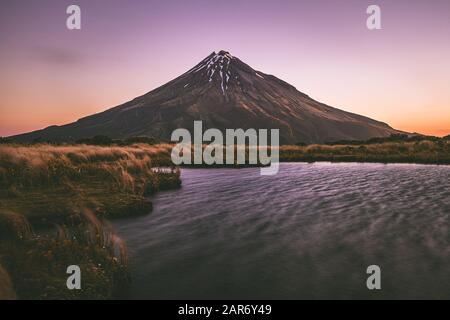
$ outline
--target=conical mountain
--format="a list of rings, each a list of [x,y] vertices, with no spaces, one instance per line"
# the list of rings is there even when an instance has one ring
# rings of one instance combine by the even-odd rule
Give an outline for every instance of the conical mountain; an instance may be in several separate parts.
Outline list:
[[[363,140],[375,137],[385,137],[399,132],[386,124],[369,118],[337,109],[314,100],[291,85],[273,76],[255,70],[226,51],[212,53],[191,69],[177,78],[158,88],[133,100],[100,113],[83,118],[73,123],[61,126],[54,126],[13,137],[18,141],[30,141],[38,139],[44,141],[73,141],[98,135],[103,135],[119,139],[137,136],[147,136],[169,141],[172,131],[178,128],[192,129],[194,120],[203,120],[203,128],[217,128],[221,130],[241,128],[270,129],[280,129],[280,143],[291,144],[300,142],[317,143],[340,140]]]

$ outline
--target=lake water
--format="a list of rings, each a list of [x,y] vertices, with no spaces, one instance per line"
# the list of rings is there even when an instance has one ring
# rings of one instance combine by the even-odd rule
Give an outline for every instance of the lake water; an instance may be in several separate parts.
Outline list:
[[[450,298],[450,166],[435,166],[396,164],[378,164],[284,163],[276,176],[260,176],[258,168],[236,169],[182,169],[183,186],[180,190],[162,192],[153,197],[154,211],[146,216],[114,221],[115,230],[127,243],[130,253],[133,280],[129,294],[129,298],[146,299],[302,299],[334,298]],[[366,286],[366,267],[374,264],[381,267],[381,291],[369,291]]]

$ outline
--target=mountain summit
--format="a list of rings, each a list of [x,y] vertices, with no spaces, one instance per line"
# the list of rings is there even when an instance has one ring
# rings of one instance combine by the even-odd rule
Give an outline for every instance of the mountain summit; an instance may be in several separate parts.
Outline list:
[[[363,140],[375,137],[385,137],[398,132],[386,124],[369,118],[337,109],[316,101],[289,84],[273,76],[255,70],[226,51],[212,53],[191,69],[177,78],[158,88],[133,100],[100,113],[83,118],[73,123],[61,126],[56,126],[12,137],[18,141],[30,141],[38,139],[44,141],[73,141],[98,135],[103,135],[120,139],[136,136],[146,136],[169,140],[173,130],[180,128],[193,129],[193,121],[202,119],[204,129],[217,128],[221,130],[241,128],[270,129],[280,129],[280,143],[291,144],[300,142],[317,143],[340,140]]]

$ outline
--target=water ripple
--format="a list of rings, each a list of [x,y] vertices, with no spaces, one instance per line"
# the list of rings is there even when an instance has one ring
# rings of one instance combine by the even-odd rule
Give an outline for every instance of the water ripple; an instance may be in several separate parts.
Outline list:
[[[364,164],[298,163],[282,165],[277,176],[259,176],[259,169],[182,169],[183,189],[159,193],[154,198],[154,211],[148,216],[115,221],[116,230],[127,242],[132,254],[134,280],[131,292],[133,298],[174,298],[183,299],[206,298],[268,298],[450,298],[450,167],[443,166]],[[376,295],[365,288],[365,268],[372,263],[382,267],[383,290]]]

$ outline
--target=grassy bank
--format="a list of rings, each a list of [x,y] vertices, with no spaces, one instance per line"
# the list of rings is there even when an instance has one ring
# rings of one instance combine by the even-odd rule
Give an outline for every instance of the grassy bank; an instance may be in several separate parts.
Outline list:
[[[441,139],[433,141],[426,140],[411,142],[390,142],[363,144],[354,143],[350,144],[322,145],[294,146],[284,146],[280,147],[280,162],[309,162],[320,161],[343,162],[368,162],[391,163],[408,163],[431,164],[450,164],[450,140]]]
[[[61,146],[39,145],[0,145],[0,281],[2,285],[1,298],[42,299],[60,298],[64,299],[79,298],[101,299],[114,297],[123,290],[128,279],[125,247],[110,227],[106,219],[118,217],[150,213],[152,205],[147,196],[157,191],[180,187],[179,169],[157,169],[170,164],[170,145],[152,146],[148,145],[116,146],[69,145]],[[66,267],[73,264],[79,265],[83,275],[83,289],[70,291],[66,287]]]
[[[402,140],[394,138],[376,138],[363,142],[351,141],[326,144],[296,145],[285,145],[279,147],[279,154],[280,162],[314,162],[319,161],[342,162],[366,162],[389,163],[406,163],[429,164],[450,164],[450,139],[430,137],[430,141],[425,137],[413,137]],[[258,166],[258,164],[250,165],[248,163],[239,165],[235,163],[230,165],[220,164],[207,165],[205,164],[193,164],[183,165],[183,167],[194,168],[219,168],[223,167],[238,168],[253,166]],[[245,152],[245,157],[248,161],[249,148],[239,148]],[[224,162],[225,164],[225,146],[223,149]]]
[[[160,190],[180,186],[179,173],[176,169],[169,172],[158,170],[160,166],[170,165],[170,146],[166,145],[153,146],[141,145],[126,147],[107,147],[80,145],[68,146],[36,145],[28,146],[4,145],[0,147],[0,207],[23,214],[33,223],[50,219],[54,221],[70,214],[79,212],[81,208],[89,208],[103,217],[117,217],[134,214],[147,213],[151,210],[151,204],[145,197]]]

